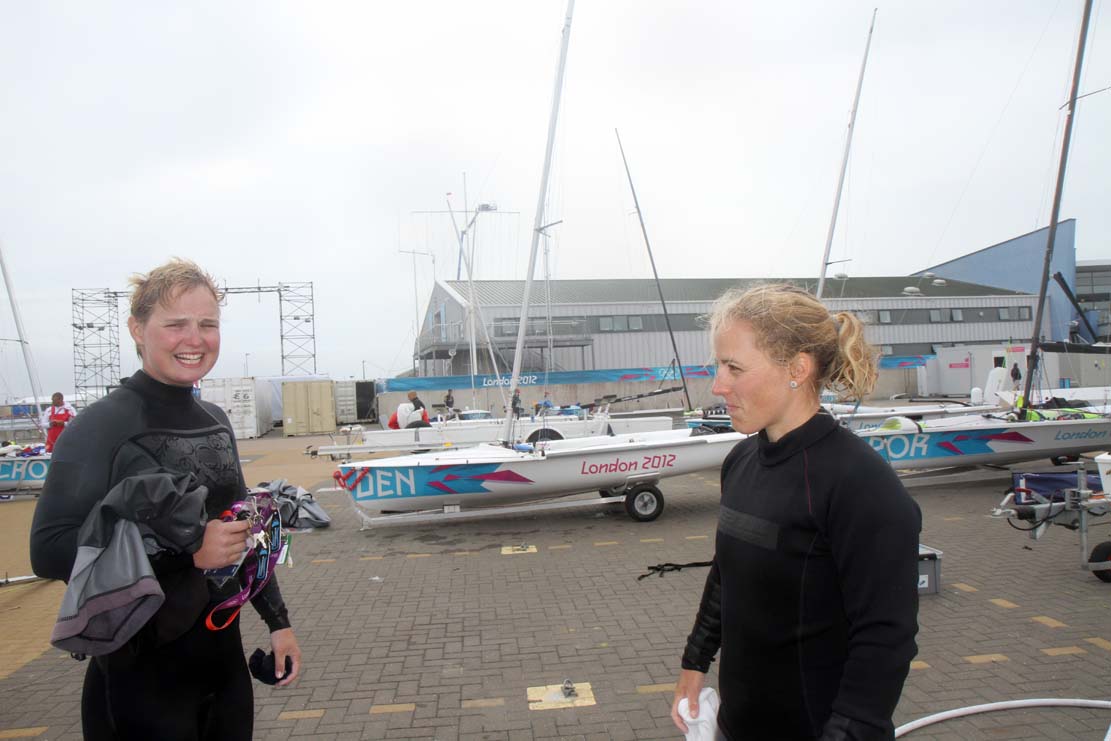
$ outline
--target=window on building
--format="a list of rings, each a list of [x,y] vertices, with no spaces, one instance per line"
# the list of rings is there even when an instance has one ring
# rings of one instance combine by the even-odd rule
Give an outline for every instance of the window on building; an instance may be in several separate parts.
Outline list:
[[[627,331],[628,327],[627,316],[613,316],[613,331]]]
[[[1031,311],[1030,307],[1023,306],[1018,308],[1018,318],[1021,320],[1029,320],[1031,317]]]
[[[640,316],[628,316],[628,324],[629,330],[639,331],[643,329],[643,318]]]
[[[1000,307],[998,310],[998,314],[999,320],[1004,321],[1010,320],[1011,316],[1009,307]]]
[[[945,310],[941,309],[929,309],[929,321],[933,323],[945,322],[945,315],[944,317]]]
[[[881,345],[880,350],[881,354],[885,356],[890,356],[894,354],[893,345]]]
[[[951,315],[952,321],[957,322],[963,322],[963,309],[957,308],[951,309]]]
[[[884,324],[889,324],[892,322],[891,313],[889,310],[879,310],[878,315],[879,323]]]
[[[603,332],[613,331],[613,317],[604,316],[599,318],[599,330]]]

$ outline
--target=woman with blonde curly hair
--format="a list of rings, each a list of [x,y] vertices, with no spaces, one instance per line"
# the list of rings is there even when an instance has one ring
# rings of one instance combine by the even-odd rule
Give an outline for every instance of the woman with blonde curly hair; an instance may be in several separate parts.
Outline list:
[[[695,718],[704,676],[720,648],[718,735],[719,739],[893,739],[892,715],[917,645],[917,550],[921,513],[888,464],[869,445],[822,410],[819,395],[828,388],[843,398],[863,398],[872,390],[877,376],[875,351],[865,341],[862,323],[848,311],[832,315],[820,301],[797,287],[780,284],[729,292],[715,303],[710,322],[717,369],[713,392],[723,398],[735,429],[750,435],[727,456],[721,472],[721,504],[714,557],[695,622],[684,652],[671,714],[678,728],[688,731],[678,706],[684,698]]]

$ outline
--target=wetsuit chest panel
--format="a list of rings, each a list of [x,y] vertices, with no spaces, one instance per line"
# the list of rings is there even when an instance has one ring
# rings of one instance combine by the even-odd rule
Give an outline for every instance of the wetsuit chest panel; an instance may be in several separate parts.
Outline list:
[[[183,431],[153,430],[140,434],[131,441],[146,451],[159,465],[171,470],[194,472],[199,483],[209,489],[209,513],[215,508],[222,508],[238,497],[240,484],[238,460],[230,433],[220,425],[204,429]]]

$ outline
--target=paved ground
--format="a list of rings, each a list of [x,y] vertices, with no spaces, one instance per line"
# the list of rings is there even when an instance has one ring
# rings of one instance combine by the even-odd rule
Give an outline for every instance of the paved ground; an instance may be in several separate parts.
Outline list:
[[[649,564],[708,560],[716,518],[717,472],[711,471],[666,481],[667,509],[657,523],[635,524],[618,509],[593,508],[466,522],[361,531],[344,493],[321,493],[335,521],[332,529],[295,536],[295,566],[279,574],[305,654],[306,670],[296,686],[279,691],[256,684],[256,736],[261,739],[304,737],[324,739],[628,739],[679,738],[668,717],[671,688],[705,575],[703,568],[638,580]],[[984,702],[1037,697],[1111,699],[1105,685],[1111,674],[1111,586],[1080,570],[1076,535],[1059,527],[1037,543],[984,514],[1000,499],[1001,482],[958,481],[911,490],[924,511],[923,542],[943,551],[941,594],[922,598],[919,660],[907,683],[895,720],[899,724],[937,711]],[[30,593],[54,590],[54,584],[0,589],[3,640],[20,647],[27,659],[10,658],[16,669],[0,679],[0,738],[79,739],[79,691],[85,667],[45,645],[42,608],[33,606]],[[907,736],[912,739],[1103,739],[1111,722],[1111,710],[1041,709],[998,713],[933,726]],[[329,464],[299,456],[304,441],[266,440],[242,446],[251,482],[283,475],[315,488],[328,486]],[[545,709],[529,700],[529,687],[541,699],[566,678],[578,685],[580,707]],[[263,625],[251,615],[244,621],[247,651],[265,642]],[[503,547],[524,545],[536,552],[503,554]],[[3,540],[27,536],[8,532],[6,515]]]

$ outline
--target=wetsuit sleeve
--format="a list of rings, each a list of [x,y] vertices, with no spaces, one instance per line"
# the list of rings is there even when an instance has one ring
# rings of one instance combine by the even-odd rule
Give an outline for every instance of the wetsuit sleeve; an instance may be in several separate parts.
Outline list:
[[[111,473],[117,440],[121,439],[120,428],[128,422],[111,413],[109,409],[91,409],[73,420],[55,447],[45,482],[34,513],[30,539],[30,554],[33,572],[44,578],[68,580],[76,555],[78,532],[95,503],[101,499],[112,486]]]
[[[721,644],[721,587],[720,576],[715,556],[706,581],[700,605],[693,628],[688,638],[681,664],[683,669],[696,670],[704,673],[708,671]]]
[[[824,741],[892,739],[892,717],[913,657],[916,653],[917,613],[917,552],[921,518],[920,511],[890,467],[870,451],[861,451],[861,460],[848,467],[849,473],[833,491],[829,505],[826,533],[840,577],[845,612],[850,625],[848,655],[831,715],[820,738]]]

